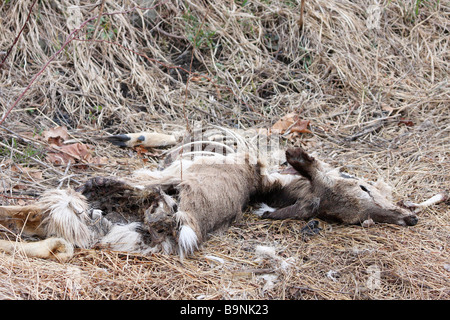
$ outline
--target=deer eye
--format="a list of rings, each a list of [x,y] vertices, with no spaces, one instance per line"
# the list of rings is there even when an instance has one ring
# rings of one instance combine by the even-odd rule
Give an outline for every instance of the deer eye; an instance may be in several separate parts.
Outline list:
[[[369,191],[365,186],[361,185],[360,184],[360,188],[364,191],[368,193],[371,193]]]

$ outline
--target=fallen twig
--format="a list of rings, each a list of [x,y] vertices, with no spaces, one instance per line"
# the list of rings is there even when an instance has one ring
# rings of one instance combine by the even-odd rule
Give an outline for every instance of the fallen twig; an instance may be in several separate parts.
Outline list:
[[[354,141],[359,138],[365,135],[373,132],[379,129],[383,124],[384,120],[387,120],[384,118],[377,121],[377,122],[366,127],[364,129],[357,133],[349,137],[343,138],[347,141]]]

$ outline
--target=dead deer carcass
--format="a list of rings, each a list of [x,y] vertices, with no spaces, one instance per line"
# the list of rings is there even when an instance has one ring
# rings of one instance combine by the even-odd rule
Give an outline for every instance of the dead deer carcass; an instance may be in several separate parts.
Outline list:
[[[199,157],[192,160],[179,159],[162,171],[140,170],[133,177],[124,179],[95,177],[76,190],[55,190],[46,192],[35,205],[20,207],[0,207],[0,217],[10,228],[22,231],[23,235],[45,238],[56,237],[42,244],[21,242],[20,246],[29,256],[69,258],[75,246],[83,248],[106,247],[115,250],[146,254],[154,252],[177,253],[181,255],[190,254],[206,240],[209,233],[226,228],[234,221],[240,217],[247,206],[252,203],[265,202],[267,209],[259,213],[263,218],[282,219],[290,218],[307,220],[314,217],[351,224],[361,223],[369,218],[376,222],[411,226],[417,223],[417,216],[392,202],[388,188],[382,183],[372,185],[360,179],[344,174],[309,155],[301,148],[286,150],[286,158],[292,173],[269,172],[269,168],[248,153],[232,153],[225,156],[219,155]],[[0,249],[12,251],[10,242],[3,240],[0,244]]]

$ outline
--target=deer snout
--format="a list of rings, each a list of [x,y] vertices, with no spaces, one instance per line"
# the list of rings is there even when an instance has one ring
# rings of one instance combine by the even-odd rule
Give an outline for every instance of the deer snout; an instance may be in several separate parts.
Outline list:
[[[418,219],[417,215],[416,215],[405,209],[401,208],[400,208],[396,211],[400,212],[401,216],[401,221],[400,225],[411,226],[415,226],[418,222],[419,219]]]
[[[382,223],[395,224],[403,226],[415,226],[418,222],[418,218],[416,215],[409,212],[404,209],[400,208],[390,209],[373,208],[368,212],[368,216],[375,222]]]
[[[405,224],[408,226],[413,226],[417,224],[418,222],[418,217],[416,215],[412,214],[408,215],[404,218],[404,220]]]

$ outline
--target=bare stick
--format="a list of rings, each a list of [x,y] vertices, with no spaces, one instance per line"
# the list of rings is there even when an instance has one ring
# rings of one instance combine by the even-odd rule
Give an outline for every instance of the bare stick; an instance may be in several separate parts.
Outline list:
[[[297,23],[298,23],[300,30],[303,28],[303,20],[304,12],[305,0],[301,0],[300,17]]]

